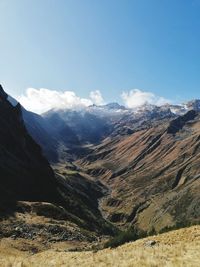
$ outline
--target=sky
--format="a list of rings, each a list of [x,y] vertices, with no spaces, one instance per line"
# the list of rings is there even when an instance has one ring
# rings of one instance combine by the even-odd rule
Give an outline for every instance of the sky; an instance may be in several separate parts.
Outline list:
[[[190,99],[200,98],[200,0],[33,0],[0,0],[0,81],[7,92],[19,100],[28,108],[39,113],[54,105],[88,105],[92,103],[99,104],[116,101],[130,107],[137,106],[145,101],[157,104],[167,102],[180,103]]]

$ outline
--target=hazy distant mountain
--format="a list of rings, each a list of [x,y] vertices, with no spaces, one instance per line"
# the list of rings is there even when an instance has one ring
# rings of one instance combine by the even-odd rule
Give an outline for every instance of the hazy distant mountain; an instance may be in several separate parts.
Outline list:
[[[137,127],[138,130],[138,124],[142,125],[146,123],[151,124],[154,120],[158,120],[166,118],[172,118],[175,116],[170,110],[170,108],[163,106],[164,107],[159,107],[151,105],[146,105],[142,106],[136,110],[128,109],[116,103],[113,103],[105,105],[99,106],[94,105],[80,110],[72,110],[68,109],[64,110],[51,110],[41,115],[48,125],[50,125],[56,129],[56,134],[59,135],[59,140],[67,147],[73,144],[73,145],[96,144],[102,141],[104,138],[115,135],[123,135],[128,133],[132,133]],[[53,135],[55,136],[55,132]]]
[[[56,127],[59,133],[63,132],[64,135],[63,128],[67,126],[70,128],[74,134],[73,133],[74,138],[76,136],[80,142],[86,143],[88,142],[92,143],[96,143],[104,137],[106,137],[106,135],[110,130],[110,126],[107,121],[105,116],[99,114],[100,111],[96,112],[96,106],[93,113],[93,107],[84,110],[79,111],[73,110],[66,110],[50,111],[44,114],[43,113],[43,117],[46,121],[52,125],[56,125]]]

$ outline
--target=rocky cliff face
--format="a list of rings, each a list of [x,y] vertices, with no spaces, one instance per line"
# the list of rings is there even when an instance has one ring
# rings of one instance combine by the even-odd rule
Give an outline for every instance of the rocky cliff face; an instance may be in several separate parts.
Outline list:
[[[15,200],[50,201],[56,201],[58,196],[55,191],[56,184],[53,172],[47,160],[42,156],[41,149],[29,135],[24,125],[21,112],[21,106],[19,104],[14,107],[7,101],[7,95],[1,87],[0,90],[0,164],[0,197],[2,201]]]

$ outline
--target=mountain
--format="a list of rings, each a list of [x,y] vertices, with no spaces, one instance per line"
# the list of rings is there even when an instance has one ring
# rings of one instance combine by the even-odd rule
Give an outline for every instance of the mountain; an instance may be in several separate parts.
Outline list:
[[[135,109],[128,109],[117,104],[98,106],[93,105],[83,110],[76,111],[68,110],[54,110],[42,115],[48,122],[54,124],[59,123],[59,131],[66,126],[71,129],[78,138],[80,147],[86,144],[90,144],[89,148],[81,154],[77,154],[71,161],[73,165],[78,166],[78,171],[90,176],[99,181],[107,187],[107,195],[102,198],[99,206],[105,218],[119,227],[125,228],[129,225],[137,226],[140,230],[149,232],[154,230],[161,231],[168,227],[174,227],[182,224],[199,223],[200,211],[198,207],[200,203],[198,192],[200,188],[199,179],[199,141],[200,129],[199,100],[194,100],[182,105],[164,105],[159,107],[154,105],[146,104]],[[62,133],[67,135],[67,131]]]
[[[15,224],[10,218],[5,220],[0,227],[0,235],[11,236],[16,226],[20,225],[23,216],[23,226],[17,236],[24,237],[22,233],[30,231],[35,237],[35,242],[39,244],[40,229],[30,221],[40,221],[43,229],[42,240],[52,247],[52,241],[49,236],[53,235],[55,240],[63,240],[67,242],[71,239],[87,243],[94,242],[100,237],[128,229],[132,227],[141,233],[147,234],[199,223],[200,219],[200,199],[199,195],[200,185],[199,157],[200,153],[200,119],[199,100],[194,100],[182,105],[168,105],[158,106],[146,104],[135,109],[130,109],[115,103],[99,106],[94,105],[83,109],[69,110],[51,110],[41,115],[27,111],[17,102],[5,93],[1,86],[0,91],[0,120],[2,127],[0,131],[0,169],[1,175],[0,204],[7,212],[7,206],[3,203],[13,201],[15,208]],[[51,168],[45,157],[45,155],[51,163]]]
[[[40,116],[26,110],[0,87],[0,171],[0,262],[4,265],[7,254],[13,263],[13,259],[9,253],[20,256],[27,265],[49,263],[47,255],[51,255],[51,263],[60,264],[60,258],[57,253],[80,250],[91,250],[95,251],[107,244],[116,244],[145,236],[159,233],[200,223],[200,199],[199,195],[200,187],[200,118],[199,105],[197,100],[189,102],[183,105],[165,105],[160,107],[146,104],[136,109],[128,109],[115,103],[102,106],[92,106],[79,110],[52,110]],[[146,246],[155,246],[159,248],[163,238],[158,236],[153,239],[137,241]],[[87,255],[91,255],[91,266],[94,259],[94,252],[83,252],[78,255],[85,257],[83,261],[88,265]],[[102,250],[106,255],[106,261],[109,254],[108,250]],[[71,254],[76,265],[76,254]],[[28,261],[30,253],[35,255]],[[168,242],[171,235],[166,234]],[[51,162],[51,167],[46,158]]]
[[[43,228],[51,226],[50,220],[55,220],[53,229],[56,223],[60,225],[64,219],[64,224],[67,229],[60,229],[60,234],[66,233],[66,240],[72,238],[68,228],[71,223],[77,231],[84,231],[81,238],[84,240],[90,239],[94,240],[99,233],[104,234],[111,234],[113,230],[111,226],[103,219],[98,207],[98,199],[104,195],[104,186],[99,182],[94,181],[74,171],[75,175],[73,178],[73,172],[69,175],[65,175],[64,171],[54,173],[48,162],[43,155],[40,147],[29,134],[25,126],[23,109],[19,103],[15,106],[9,102],[10,99],[4,91],[0,86],[0,190],[0,219],[7,217],[9,213],[13,213],[16,219],[12,224],[12,217],[8,217],[8,221],[1,221],[0,232],[0,236],[12,236],[14,232],[18,237],[23,237],[23,232],[29,230],[39,234],[40,228],[32,224],[28,219],[31,215],[33,222],[38,216]],[[30,114],[30,118],[33,122],[34,117],[36,121],[36,127],[38,124],[38,116],[29,112],[25,116]],[[45,133],[40,131],[32,124],[31,126],[38,135]],[[16,227],[20,227],[23,225],[21,232],[15,230]],[[77,235],[73,239],[79,239]],[[47,238],[51,234],[49,231]],[[43,136],[38,137],[43,139]]]
[[[23,122],[22,113],[20,104],[17,104],[14,108],[7,99],[8,95],[4,91],[2,87],[0,87],[0,122],[1,126],[0,131],[0,162],[1,186],[0,191],[1,201],[17,200],[44,201],[57,201],[59,197],[56,192],[56,184],[53,172],[47,160],[42,156],[41,149],[34,141],[27,132]]]
[[[56,128],[47,123],[47,121],[41,116],[35,113],[28,111],[22,106],[20,104],[18,101],[9,95],[6,94],[3,90],[2,86],[0,84],[1,92],[4,92],[6,99],[13,107],[19,106],[20,105],[21,113],[25,126],[32,137],[42,148],[42,152],[46,158],[47,157],[50,161],[57,161],[58,159],[57,151],[58,144],[56,135],[56,131],[53,130]]]
[[[39,115],[32,112],[28,111],[22,107],[22,116],[27,129],[30,134],[38,144],[42,147],[45,158],[46,157],[51,161],[57,161],[58,157],[57,152],[58,143],[58,139],[56,137],[56,132],[53,130],[56,129],[50,126],[42,116]]]
[[[191,110],[200,111],[200,101],[199,99],[195,99],[193,100],[192,100],[180,105],[169,105],[171,104],[163,105],[167,107],[171,110],[171,112],[177,115],[184,115],[187,111]]]
[[[199,100],[194,100],[181,105],[172,105],[168,104],[159,107],[154,105],[146,104],[135,109],[130,109],[116,103],[111,103],[99,106],[93,105],[86,108],[78,109],[74,110],[70,109],[56,110],[51,110],[41,115],[36,114],[28,111],[22,107],[22,114],[26,127],[33,138],[42,148],[44,156],[51,162],[60,162],[71,161],[89,153],[90,153],[90,149],[89,144],[97,144],[107,137],[121,136],[129,134],[147,127],[151,127],[160,120],[174,118],[178,116],[183,115],[188,111],[192,109],[197,111],[200,110]],[[10,96],[8,96],[8,100],[15,106],[18,102]]]
[[[191,109],[196,111],[200,111],[200,100],[199,99],[195,99],[195,100],[190,101],[185,104],[186,108],[187,109],[191,110]]]
[[[114,102],[113,103],[109,103],[105,105],[102,105],[103,108],[110,110],[125,110],[126,109],[125,106],[119,105],[118,103]]]
[[[158,121],[149,127],[148,123],[134,132],[130,135],[122,136],[124,137],[117,136],[105,139],[102,143],[94,147],[92,152],[84,158],[81,159],[76,163],[87,173],[94,176],[106,185],[109,189],[109,194],[101,201],[101,208],[107,219],[121,227],[127,227],[127,225],[133,225],[144,231],[160,231],[166,228],[200,222],[200,199],[199,195],[200,187],[200,171],[199,167],[200,163],[200,113],[191,109],[185,115],[175,118],[171,118]]]
[[[56,125],[57,129],[59,133],[63,131],[66,127],[69,127],[72,131],[74,133],[73,136],[76,136],[78,140],[82,143],[88,143],[86,142],[95,143],[99,141],[106,136],[106,135],[109,131],[109,126],[104,117],[99,116],[93,112],[89,111],[91,110],[89,109],[85,110],[78,111],[74,110],[67,110],[49,111],[48,113],[44,114],[43,115],[46,121],[52,124]],[[63,137],[63,132],[62,135]]]
[[[51,110],[41,115],[47,124],[54,128],[54,132],[50,130],[51,136],[57,136],[56,138],[63,146],[65,150],[69,150],[72,155],[79,156],[90,152],[84,147],[89,144],[97,144],[107,137],[117,135],[131,134],[136,127],[138,130],[138,124],[142,125],[142,124],[147,122],[150,124],[157,119],[157,121],[165,118],[171,118],[175,116],[168,107],[159,107],[151,105],[141,107],[136,110],[128,109],[116,103],[110,103],[110,104],[99,106],[94,105],[80,110]],[[38,139],[38,143],[42,144]],[[49,158],[47,154],[48,160]]]

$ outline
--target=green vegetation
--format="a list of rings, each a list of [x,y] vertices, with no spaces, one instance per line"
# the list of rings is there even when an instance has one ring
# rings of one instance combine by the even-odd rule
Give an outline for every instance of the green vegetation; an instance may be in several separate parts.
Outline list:
[[[172,226],[166,227],[160,230],[158,234],[170,232],[169,231],[177,230],[181,229],[186,228],[197,225],[200,225],[200,221],[193,222],[187,221],[179,221],[181,222],[176,222],[176,224]]]
[[[194,225],[200,225],[200,222],[193,223],[189,222],[178,222],[180,223],[176,223],[176,225],[170,227],[166,227],[161,230],[162,231],[157,232],[154,227],[153,227],[151,231],[147,232],[140,231],[131,227],[127,230],[118,232],[117,235],[112,238],[105,243],[104,248],[109,248],[107,247],[114,248],[115,248],[128,242],[132,241],[136,241],[137,239],[141,239],[148,236],[159,235],[157,234],[165,233],[170,231],[177,230],[184,228],[190,227]]]
[[[112,248],[118,247],[119,246],[127,242],[134,241],[145,236],[143,235],[145,234],[141,233],[139,234],[137,230],[136,230],[132,227],[131,226],[128,230],[124,231],[120,231],[116,236],[112,238],[108,241],[105,244],[105,248],[111,247]]]

